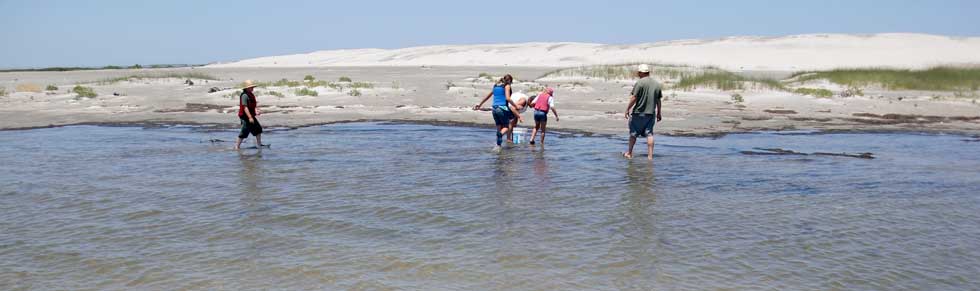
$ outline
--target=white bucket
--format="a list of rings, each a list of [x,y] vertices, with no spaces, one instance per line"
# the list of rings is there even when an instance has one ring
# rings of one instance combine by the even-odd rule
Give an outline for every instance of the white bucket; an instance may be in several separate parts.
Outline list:
[[[529,134],[527,129],[523,128],[514,128],[513,133],[513,143],[516,144],[520,144],[525,143],[527,142],[529,138]]]

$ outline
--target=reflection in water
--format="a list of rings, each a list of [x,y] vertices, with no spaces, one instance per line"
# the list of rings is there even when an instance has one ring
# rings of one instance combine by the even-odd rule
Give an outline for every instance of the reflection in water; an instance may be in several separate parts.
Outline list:
[[[260,148],[255,154],[247,154],[241,151],[238,156],[241,168],[237,171],[240,179],[242,203],[243,202],[240,231],[244,233],[248,238],[253,238],[258,237],[261,232],[260,223],[262,219],[261,215],[261,201],[264,194],[260,184],[263,178],[262,163],[262,152]],[[243,241],[244,247],[239,259],[244,261],[242,264],[247,268],[246,273],[252,274],[256,274],[261,267],[260,263],[263,257],[261,247],[256,239],[247,239]],[[247,281],[251,282],[253,278],[248,278]]]
[[[562,137],[549,144],[547,149],[510,147],[499,153],[488,152],[486,129],[358,123],[273,132],[285,146],[239,154],[205,142],[208,133],[189,129],[74,127],[0,132],[0,216],[0,290],[74,290],[83,285],[102,290],[692,290],[839,289],[874,290],[977,290],[980,280],[975,274],[980,261],[980,225],[980,175],[980,149],[948,135],[860,134],[794,135],[767,134],[733,135],[718,139],[663,137],[655,166],[640,157],[629,162],[610,150],[623,146],[622,140],[591,137]],[[828,157],[747,156],[739,150],[780,147],[806,152],[875,152],[875,160]],[[392,139],[392,132],[407,132],[411,138]],[[71,144],[50,142],[71,139]]]
[[[632,267],[638,272],[618,272],[615,281],[618,288],[632,290],[654,290],[653,284],[659,275],[655,253],[662,249],[659,239],[661,235],[656,225],[656,209],[657,195],[653,192],[655,180],[653,164],[645,161],[629,161],[626,167],[626,182],[628,191],[624,195],[620,211],[627,221],[620,230],[622,239],[617,242],[618,246],[615,250],[621,251],[628,260],[634,263]]]
[[[548,163],[543,148],[539,151],[533,151],[532,153],[534,162],[533,163],[533,169],[535,180],[531,182],[538,187],[542,189],[551,187],[551,181],[550,176],[548,173]]]

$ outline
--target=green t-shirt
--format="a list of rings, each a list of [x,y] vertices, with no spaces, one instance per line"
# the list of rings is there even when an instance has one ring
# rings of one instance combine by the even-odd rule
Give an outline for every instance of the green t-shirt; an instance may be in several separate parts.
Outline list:
[[[632,112],[634,114],[655,114],[656,102],[662,98],[662,85],[650,77],[644,77],[637,81],[633,89],[631,94],[637,98],[637,100]]]

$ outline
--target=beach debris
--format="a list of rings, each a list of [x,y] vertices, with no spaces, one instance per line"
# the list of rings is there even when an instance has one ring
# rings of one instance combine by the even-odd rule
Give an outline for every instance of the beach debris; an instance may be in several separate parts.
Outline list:
[[[161,113],[185,113],[202,112],[206,112],[211,110],[215,110],[220,112],[228,106],[216,105],[212,104],[190,103],[185,103],[185,108],[171,109],[159,109],[154,112]]]
[[[209,142],[213,143],[226,142],[227,142],[227,141],[219,139],[210,139]]]
[[[193,86],[194,84],[194,82],[192,80],[188,79],[184,82],[184,83],[189,86]]]
[[[113,92],[112,95],[115,96],[127,96],[123,93]]]
[[[777,109],[767,109],[763,112],[774,114],[797,114],[797,112],[793,110]]]
[[[969,122],[975,122],[980,121],[980,116],[938,116],[926,115],[904,114],[883,114],[883,115],[871,113],[855,113],[851,115],[858,118],[848,118],[844,120],[855,122],[870,124],[904,124],[908,123],[917,124],[939,123],[956,121]]]
[[[868,152],[862,153],[832,153],[822,152],[806,153],[778,148],[754,148],[754,151],[742,151],[739,153],[746,155],[782,155],[805,156],[828,156],[847,157],[865,159],[874,159],[873,153]]]
[[[231,89],[233,88],[227,88],[211,87],[210,89],[209,87],[208,93],[213,93],[222,91]]]

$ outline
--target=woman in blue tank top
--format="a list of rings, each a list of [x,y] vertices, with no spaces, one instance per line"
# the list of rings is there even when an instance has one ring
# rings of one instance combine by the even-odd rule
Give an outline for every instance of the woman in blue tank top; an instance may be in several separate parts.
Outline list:
[[[492,113],[497,129],[497,147],[501,146],[503,140],[503,136],[508,133],[510,121],[515,117],[516,106],[511,98],[513,77],[508,74],[499,80],[495,85],[490,93],[478,104],[473,108],[478,111],[486,101],[493,97],[492,109]],[[516,115],[518,122],[524,121],[520,115]]]

